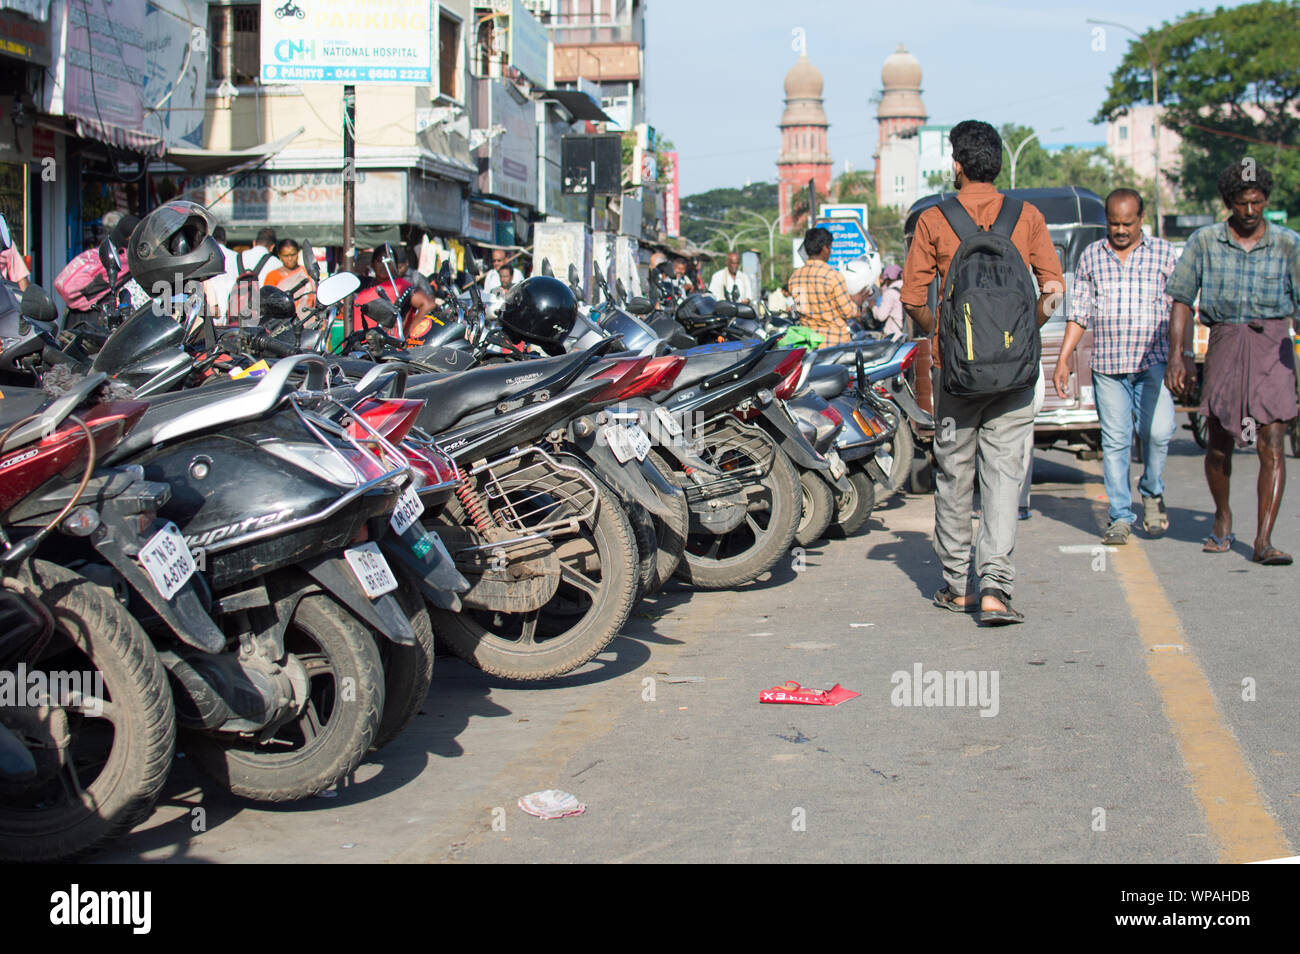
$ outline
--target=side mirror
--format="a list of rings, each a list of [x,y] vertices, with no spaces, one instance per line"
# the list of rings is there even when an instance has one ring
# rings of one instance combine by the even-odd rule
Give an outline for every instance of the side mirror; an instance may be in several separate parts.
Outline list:
[[[593,262],[593,278],[595,282],[600,283],[605,282],[605,277],[601,268],[598,262]]]
[[[715,313],[718,317],[727,318],[732,318],[737,317],[738,313],[737,307],[734,303],[727,301],[717,301],[715,307]]]
[[[98,246],[98,256],[111,283],[115,283],[116,278],[120,270],[120,263],[110,241],[106,239]]]
[[[12,236],[7,221],[4,216],[0,213],[0,250],[7,249],[12,246]]]
[[[615,290],[619,300],[627,301],[628,299],[626,288],[620,278],[615,280]]]
[[[544,257],[542,260],[541,269],[541,275],[548,277],[554,277],[554,273],[549,261],[549,259]]]
[[[744,304],[737,304],[736,309],[737,317],[745,319],[756,320],[757,316],[755,310],[752,306]]]
[[[394,328],[397,322],[398,314],[396,306],[391,302],[382,298],[375,298],[361,306],[361,311],[364,316],[374,321],[385,329]]]
[[[48,323],[53,323],[58,319],[57,310],[51,298],[43,288],[34,284],[29,284],[27,289],[22,293],[20,312],[23,317],[31,320]]]
[[[316,259],[313,247],[308,241],[304,240],[301,244],[300,259],[306,272],[311,279],[313,283],[320,284],[320,270],[318,261]]]
[[[475,256],[467,252],[465,256],[465,269],[468,274],[476,279],[482,272],[481,265]]]
[[[653,310],[653,304],[648,298],[639,297],[634,297],[627,301],[625,310],[634,315],[643,315],[650,314]]]
[[[570,285],[577,286],[581,286],[581,278],[575,264],[570,263],[568,271],[568,281]]]
[[[323,306],[329,307],[342,301],[358,289],[361,283],[359,278],[352,272],[338,272],[320,282],[317,291],[317,303]]]

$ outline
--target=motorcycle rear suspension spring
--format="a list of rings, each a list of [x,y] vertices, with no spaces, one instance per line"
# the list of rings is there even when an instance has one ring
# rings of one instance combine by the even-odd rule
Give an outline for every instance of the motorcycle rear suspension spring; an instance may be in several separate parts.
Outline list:
[[[485,534],[494,524],[489,511],[481,496],[473,486],[472,479],[469,475],[465,475],[455,489],[455,493],[478,531]]]

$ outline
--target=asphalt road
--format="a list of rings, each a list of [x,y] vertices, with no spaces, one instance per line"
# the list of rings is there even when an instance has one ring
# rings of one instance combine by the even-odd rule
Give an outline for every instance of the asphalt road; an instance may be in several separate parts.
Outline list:
[[[1099,466],[1054,453],[1038,455],[1032,519],[1020,525],[1017,605],[1028,617],[1024,626],[980,630],[970,618],[933,609],[928,599],[941,583],[929,540],[934,510],[929,497],[896,497],[877,510],[864,533],[793,554],[770,576],[738,592],[694,593],[675,585],[641,606],[608,651],[580,673],[529,689],[505,687],[452,659],[439,658],[429,699],[410,729],[336,793],[273,809],[223,796],[182,758],[153,819],[99,860],[215,862],[873,861],[1204,862],[1290,856],[1300,844],[1300,687],[1292,672],[1300,650],[1298,568],[1265,568],[1250,564],[1248,543],[1223,556],[1199,552],[1211,518],[1198,449],[1180,429],[1166,470],[1171,532],[1108,552],[1096,549],[1105,513]],[[917,669],[984,674],[984,705],[900,705]],[[862,695],[835,707],[759,704],[759,692],[788,680],[823,689],[838,683]],[[588,808],[582,816],[546,821],[524,814],[515,803],[522,794],[552,788],[574,793]],[[1255,457],[1239,452],[1233,496],[1240,536],[1253,537]],[[1300,502],[1294,461],[1274,543],[1300,553]]]

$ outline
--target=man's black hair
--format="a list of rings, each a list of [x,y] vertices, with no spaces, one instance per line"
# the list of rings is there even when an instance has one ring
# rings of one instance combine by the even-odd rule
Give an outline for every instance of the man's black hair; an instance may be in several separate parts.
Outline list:
[[[1273,187],[1273,177],[1267,169],[1251,157],[1246,157],[1238,162],[1232,163],[1221,172],[1218,181],[1218,191],[1225,204],[1231,204],[1241,193],[1254,189],[1261,190],[1267,199]]]
[[[1112,201],[1128,199],[1136,202],[1139,218],[1144,214],[1144,202],[1142,196],[1136,190],[1125,187],[1121,187],[1113,190],[1108,194],[1105,200],[1105,209],[1108,214]]]
[[[255,245],[269,245],[274,248],[277,243],[277,237],[275,231],[270,228],[263,228],[257,233]]]
[[[966,120],[955,125],[949,132],[953,160],[961,165],[966,178],[973,182],[993,183],[1001,170],[1003,149],[1001,137],[994,127],[982,121]]]
[[[805,253],[810,257],[818,255],[824,250],[831,247],[833,241],[833,237],[829,230],[819,227],[815,227],[806,231],[803,242]]]
[[[212,231],[212,237],[220,244],[226,244],[227,238],[227,233],[223,225],[217,225]]]

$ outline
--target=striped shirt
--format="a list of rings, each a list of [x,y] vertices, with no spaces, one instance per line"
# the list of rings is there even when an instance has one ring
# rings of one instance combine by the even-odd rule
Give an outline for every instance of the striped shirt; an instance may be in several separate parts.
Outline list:
[[[1255,319],[1286,319],[1300,311],[1300,234],[1269,222],[1259,242],[1248,251],[1242,248],[1225,221],[1199,229],[1191,235],[1168,286],[1168,293],[1174,300],[1192,306],[1200,293],[1199,316],[1203,324],[1245,323]]]
[[[852,334],[846,322],[859,317],[860,311],[849,295],[843,275],[822,260],[812,259],[792,273],[788,283],[795,309],[800,316],[801,324],[824,338],[823,345],[835,345],[850,341]]]
[[[1178,262],[1178,255],[1173,245],[1164,239],[1144,236],[1122,262],[1107,238],[1097,241],[1085,248],[1076,267],[1068,320],[1093,331],[1091,366],[1095,372],[1111,375],[1141,372],[1154,365],[1167,362],[1169,350],[1168,329],[1172,300],[1166,292],[1166,285]]]

